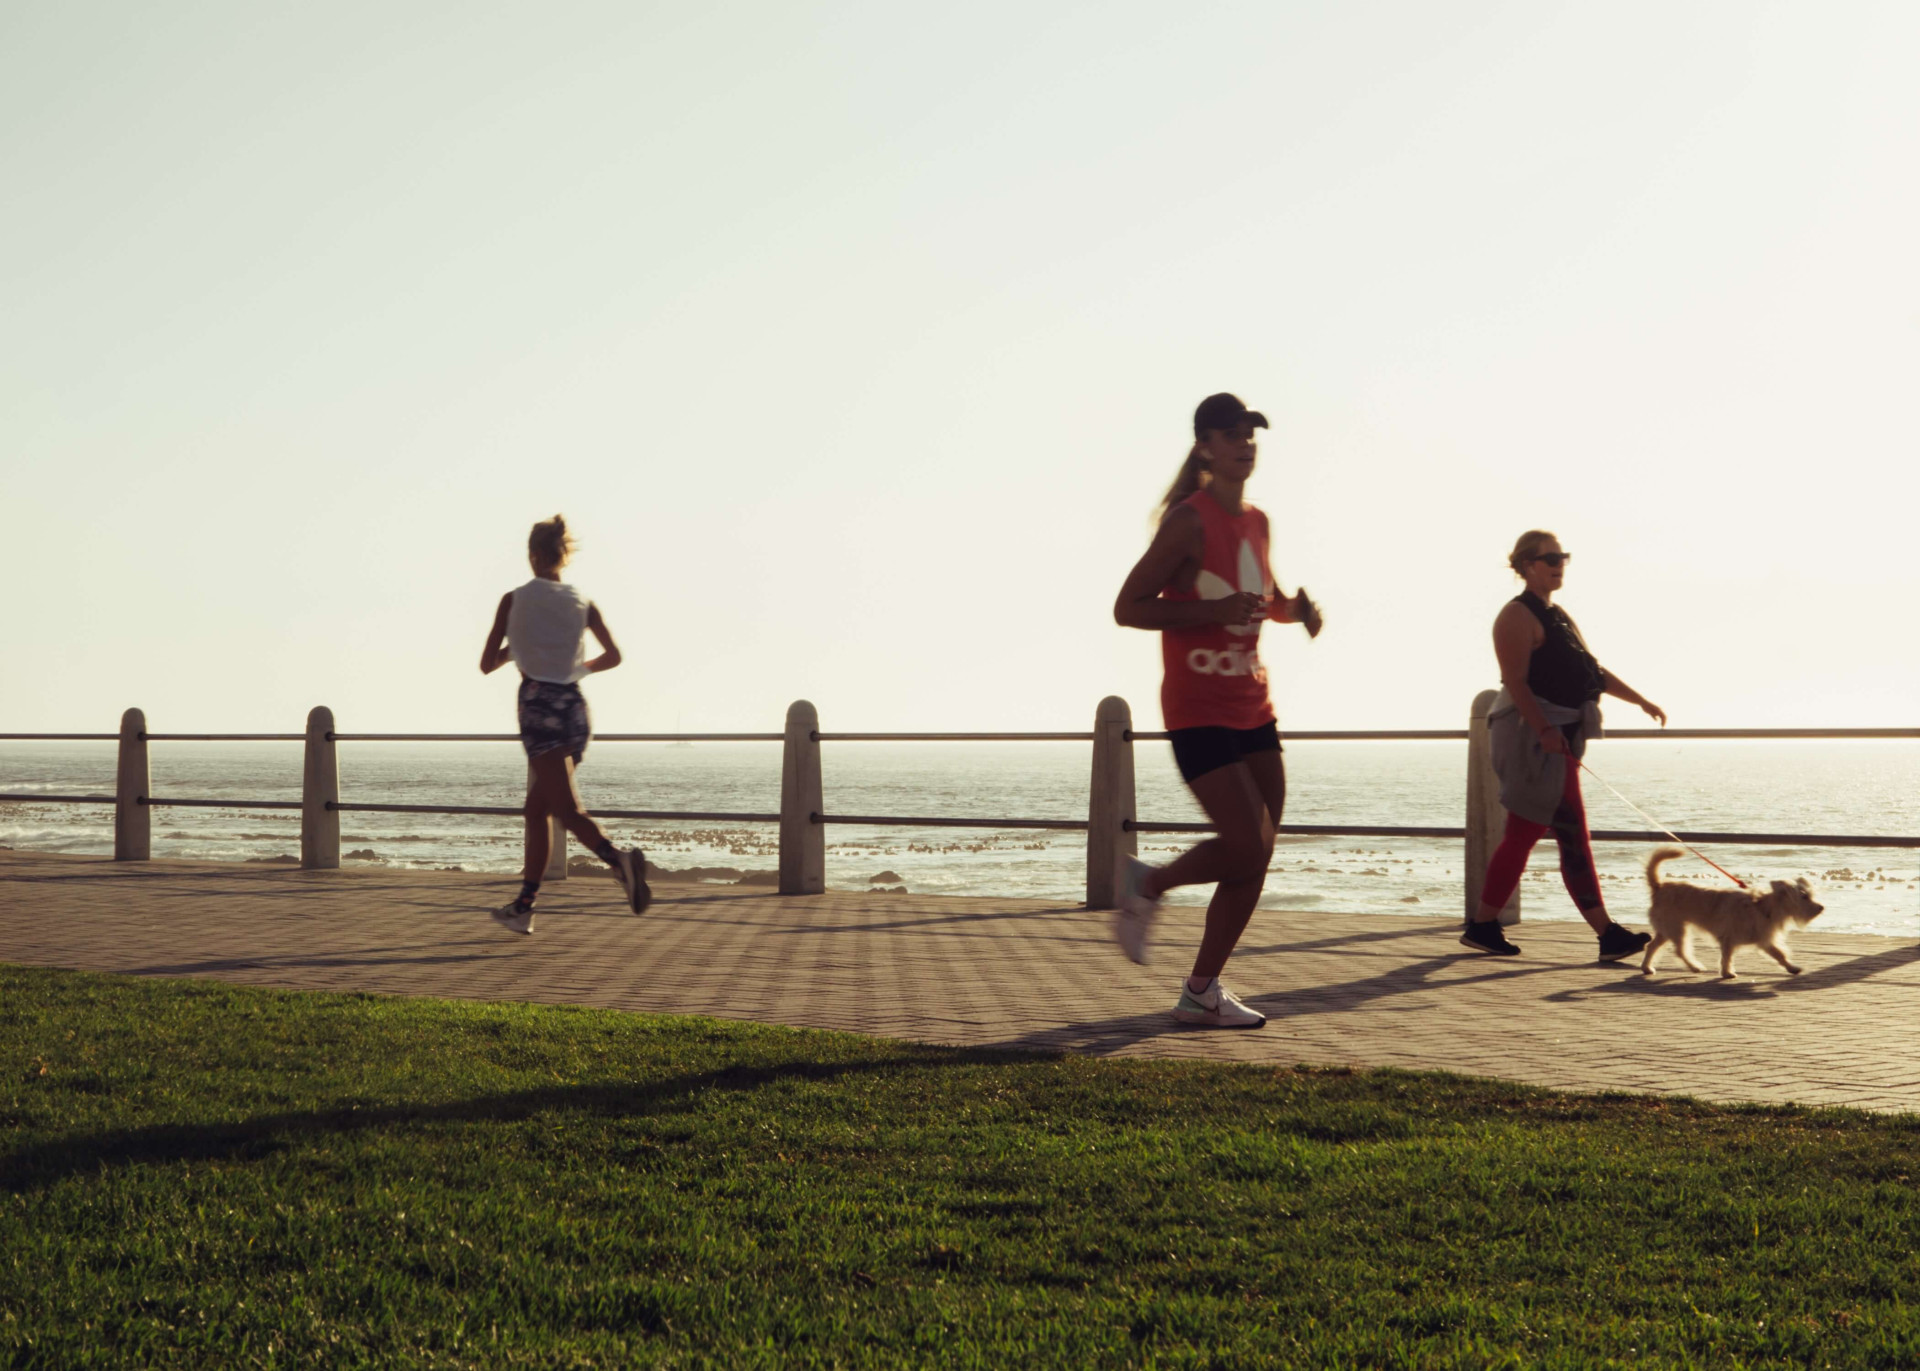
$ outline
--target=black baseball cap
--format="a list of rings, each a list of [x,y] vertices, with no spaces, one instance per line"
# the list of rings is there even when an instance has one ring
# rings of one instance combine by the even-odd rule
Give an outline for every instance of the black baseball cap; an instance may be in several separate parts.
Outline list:
[[[1238,397],[1224,392],[1209,396],[1199,404],[1194,414],[1194,430],[1196,439],[1203,438],[1209,429],[1232,430],[1246,423],[1257,428],[1270,428],[1265,415],[1249,410]]]

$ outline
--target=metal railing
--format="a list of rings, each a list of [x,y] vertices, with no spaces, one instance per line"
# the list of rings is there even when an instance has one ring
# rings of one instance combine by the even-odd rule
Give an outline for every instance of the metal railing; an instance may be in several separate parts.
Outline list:
[[[1111,904],[1114,863],[1121,852],[1133,852],[1137,834],[1201,834],[1213,831],[1209,823],[1142,820],[1134,815],[1133,744],[1168,739],[1167,732],[1133,730],[1127,702],[1112,696],[1100,704],[1092,731],[822,732],[812,704],[796,701],[781,732],[597,733],[599,743],[779,742],[783,746],[781,807],[777,813],[597,808],[594,814],[609,819],[780,825],[780,892],[813,894],[824,888],[824,829],[828,825],[1085,832],[1088,836],[1087,900],[1095,908]],[[119,744],[116,792],[112,796],[0,792],[0,801],[115,806],[115,859],[144,861],[151,856],[149,810],[168,807],[301,812],[302,867],[332,870],[340,865],[340,813],[429,814],[519,818],[521,806],[410,804],[344,801],[339,796],[336,744],[399,742],[518,742],[514,733],[338,732],[329,709],[314,709],[302,733],[148,733],[141,710],[127,710],[118,733],[0,733],[0,741],[111,741]],[[824,742],[1076,742],[1092,744],[1088,818],[1062,819],[1009,816],[841,814],[825,810],[818,750]],[[296,800],[240,800],[151,794],[148,743],[190,742],[300,742],[306,747],[302,797]],[[1501,821],[1487,757],[1485,714],[1493,692],[1477,698],[1467,729],[1289,731],[1288,741],[1463,741],[1469,744],[1467,823],[1461,826],[1282,824],[1284,836],[1466,840],[1466,895],[1471,909],[1494,826]],[[1920,728],[1702,729],[1610,729],[1607,736],[1620,739],[1920,740]],[[1679,831],[1689,844],[1920,849],[1920,836]],[[1594,830],[1594,841],[1655,843],[1666,834],[1634,830]],[[566,875],[566,832],[556,821],[550,879]]]

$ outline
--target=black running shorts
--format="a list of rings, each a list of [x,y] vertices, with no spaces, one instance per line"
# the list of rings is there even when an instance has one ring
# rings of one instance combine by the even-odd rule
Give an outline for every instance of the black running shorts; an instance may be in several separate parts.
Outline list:
[[[583,757],[590,738],[590,720],[586,702],[578,684],[562,684],[523,678],[518,694],[518,719],[521,741],[529,759],[562,749],[578,763]]]
[[[1171,730],[1169,735],[1177,765],[1184,780],[1190,783],[1198,777],[1258,753],[1281,751],[1276,722],[1270,721],[1251,729],[1240,730],[1221,726],[1203,726]]]

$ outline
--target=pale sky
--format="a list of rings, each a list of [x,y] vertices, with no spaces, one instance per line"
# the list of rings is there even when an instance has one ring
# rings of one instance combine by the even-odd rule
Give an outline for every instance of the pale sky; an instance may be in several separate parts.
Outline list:
[[[155,730],[299,729],[311,704],[331,704],[343,730],[513,730],[510,675],[475,670],[493,604],[524,577],[527,525],[563,510],[584,544],[570,576],[600,603],[629,661],[587,688],[603,730],[774,729],[800,696],[834,729],[1083,728],[1110,692],[1158,728],[1156,640],[1112,625],[1109,608],[1208,392],[1231,389],[1274,420],[1248,494],[1271,514],[1281,583],[1308,585],[1328,616],[1321,640],[1270,627],[1264,644],[1284,728],[1456,727],[1494,673],[1488,626],[1514,586],[1502,558],[1520,530],[1547,526],[1576,554],[1562,598],[1604,661],[1689,726],[1916,723],[1920,405],[1920,4],[1887,3],[1098,3],[331,4],[75,4],[0,10],[0,505],[10,558],[0,730],[110,730],[136,704]]]

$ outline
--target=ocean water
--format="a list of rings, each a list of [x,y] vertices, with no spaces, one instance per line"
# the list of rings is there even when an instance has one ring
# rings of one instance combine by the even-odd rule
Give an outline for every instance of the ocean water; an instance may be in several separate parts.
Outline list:
[[[1588,764],[1665,825],[1692,830],[1920,835],[1920,741],[1606,741],[1593,745]],[[1078,743],[826,743],[822,758],[828,813],[1084,819],[1090,749]],[[867,888],[877,876],[917,893],[1014,896],[1075,902],[1084,896],[1084,836],[1072,832],[834,826],[828,829],[827,878],[831,888]],[[1289,821],[1320,824],[1460,825],[1464,803],[1466,746],[1460,742],[1289,742]],[[1462,906],[1462,845],[1459,841],[1282,837],[1262,907],[1315,911],[1457,916]],[[779,807],[779,744],[594,744],[579,774],[588,807],[773,812]],[[1920,935],[1920,850],[1724,846],[1709,854],[1742,877],[1812,878],[1824,893],[1823,929]],[[525,763],[517,744],[340,744],[343,801],[515,806],[524,792]],[[519,869],[520,822],[512,817],[344,814],[343,845],[360,862],[505,873]],[[149,753],[155,795],[221,799],[299,799],[300,744],[154,742]],[[297,812],[161,808],[153,814],[155,856],[258,862],[298,856]],[[769,872],[777,865],[775,825],[610,821],[616,840],[640,842],[659,866]],[[0,743],[0,792],[111,794],[115,763],[113,743]],[[110,854],[110,807],[0,802],[0,846]],[[1138,811],[1144,820],[1183,821],[1202,817],[1177,776],[1166,743],[1136,745]],[[1595,848],[1612,911],[1626,919],[1644,912],[1643,844],[1600,843]],[[1537,849],[1522,891],[1526,919],[1577,918],[1559,882],[1550,838]],[[1643,822],[1589,782],[1588,807],[1595,827],[1641,829]],[[1163,860],[1193,839],[1149,833],[1140,842],[1148,860]],[[1710,884],[1722,879],[1690,857],[1669,867],[1669,874]],[[1205,900],[1205,891],[1181,891],[1174,899]]]

